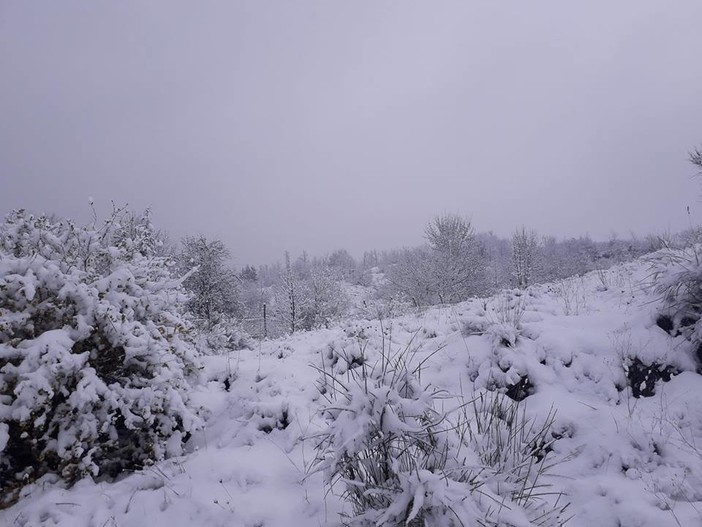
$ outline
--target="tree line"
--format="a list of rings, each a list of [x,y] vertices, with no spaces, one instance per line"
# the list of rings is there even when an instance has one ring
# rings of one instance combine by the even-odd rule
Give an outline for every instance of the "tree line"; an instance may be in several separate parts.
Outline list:
[[[203,327],[211,329],[223,323],[237,325],[254,337],[275,337],[282,334],[328,327],[342,317],[362,311],[362,306],[379,309],[389,304],[406,308],[415,308],[460,302],[474,296],[486,296],[505,288],[525,288],[533,284],[552,281],[612,266],[617,263],[630,260],[671,243],[684,245],[697,235],[694,230],[680,235],[619,238],[614,234],[607,241],[596,241],[588,236],[558,240],[551,236],[539,236],[537,232],[523,226],[516,229],[511,237],[505,238],[490,232],[477,233],[470,220],[456,214],[447,214],[434,217],[424,228],[424,244],[414,247],[382,251],[367,251],[358,260],[342,248],[322,257],[311,257],[305,252],[295,257],[285,251],[282,261],[256,267],[247,264],[237,271],[230,266],[231,254],[222,241],[201,236],[184,238],[175,252],[182,273],[190,273],[183,283],[192,296],[188,307]]]

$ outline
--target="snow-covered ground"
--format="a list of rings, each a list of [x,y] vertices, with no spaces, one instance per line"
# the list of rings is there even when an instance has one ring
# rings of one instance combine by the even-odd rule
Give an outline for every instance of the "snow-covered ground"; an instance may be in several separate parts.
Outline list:
[[[308,470],[315,455],[314,436],[324,424],[318,410],[325,400],[319,394],[320,369],[341,353],[352,356],[364,347],[369,351],[381,345],[412,350],[416,361],[426,360],[421,380],[460,398],[496,386],[510,386],[528,377],[530,394],[523,402],[528,416],[541,420],[554,408],[552,467],[540,482],[552,486],[548,491],[564,493],[572,527],[702,526],[702,382],[683,337],[671,337],[654,324],[658,301],[643,283],[649,271],[646,262],[632,262],[601,273],[533,287],[521,296],[511,293],[386,320],[348,320],[338,327],[260,343],[256,349],[205,358],[204,384],[192,395],[203,408],[207,426],[191,438],[188,455],[161,462],[113,482],[81,481],[69,490],[47,478],[26,488],[22,500],[0,513],[0,525],[13,526],[224,526],[273,527],[342,525],[339,513],[350,510],[336,492],[327,492],[321,474]],[[656,385],[654,396],[635,398],[627,384],[627,370],[633,358],[672,366],[682,373]]]

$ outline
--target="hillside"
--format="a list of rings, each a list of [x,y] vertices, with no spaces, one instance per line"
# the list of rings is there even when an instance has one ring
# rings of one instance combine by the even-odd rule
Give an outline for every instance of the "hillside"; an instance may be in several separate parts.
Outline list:
[[[386,357],[404,353],[412,371],[421,364],[421,384],[441,391],[433,401],[435,409],[455,420],[461,413],[471,420],[496,388],[521,401],[515,410],[526,427],[518,433],[528,435],[546,427],[536,464],[546,459],[524,515],[489,501],[502,493],[498,474],[476,468],[491,439],[477,437],[467,458],[484,482],[474,495],[464,497],[455,515],[471,526],[468,511],[490,510],[497,525],[556,524],[569,517],[568,526],[629,527],[690,526],[702,523],[702,380],[686,339],[672,336],[655,324],[661,302],[647,284],[651,265],[644,259],[601,272],[458,304],[384,319],[346,321],[337,327],[258,343],[257,349],[204,358],[203,382],[192,395],[201,406],[206,426],[188,441],[189,454],[164,461],[111,482],[80,481],[70,490],[48,477],[24,489],[21,501],[0,513],[0,525],[115,526],[245,526],[250,527],[341,526],[341,513],[351,514],[350,505],[342,499],[343,482],[338,481],[329,493],[322,471],[312,471],[316,452],[328,422],[320,410],[328,402],[319,390],[334,394],[333,378],[352,379],[349,373],[379,365],[383,349]],[[340,432],[348,444],[363,430],[345,429]],[[539,517],[535,511],[559,510],[570,503],[562,513]]]

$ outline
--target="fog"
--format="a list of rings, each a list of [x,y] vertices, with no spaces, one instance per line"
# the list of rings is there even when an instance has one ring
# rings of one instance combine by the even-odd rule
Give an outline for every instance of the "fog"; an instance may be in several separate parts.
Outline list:
[[[284,250],[321,254],[343,247],[354,253],[421,243],[424,224],[437,214],[452,212],[470,217],[477,230],[508,235],[521,224],[556,237],[587,234],[597,237],[678,230],[701,221],[700,187],[686,153],[702,141],[702,70],[700,66],[702,2],[629,1],[615,2],[328,2],[324,1],[176,2],[0,2],[0,213],[23,208],[89,220],[89,195],[104,214],[112,201],[139,209],[151,206],[156,224],[178,237],[191,233],[220,238],[229,246],[237,264],[263,263],[280,258]]]

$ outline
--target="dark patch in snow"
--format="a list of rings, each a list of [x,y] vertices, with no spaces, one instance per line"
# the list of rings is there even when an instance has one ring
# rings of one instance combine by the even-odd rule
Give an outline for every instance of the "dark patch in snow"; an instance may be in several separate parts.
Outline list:
[[[664,365],[655,362],[650,365],[645,365],[639,358],[634,358],[627,368],[627,377],[629,385],[632,390],[632,394],[635,398],[646,397],[652,397],[655,393],[655,385],[660,379],[664,382],[670,381],[671,377],[680,373],[674,366]]]
[[[679,323],[680,328],[684,328],[692,326],[697,322],[698,318],[694,318],[690,316],[684,316],[680,321],[680,325]]]
[[[258,429],[268,434],[271,433],[274,429],[283,430],[287,428],[290,424],[288,408],[282,407],[279,413],[274,414],[266,412],[260,414],[261,420],[258,425]]]
[[[348,369],[352,369],[361,366],[365,363],[365,359],[363,355],[357,355],[359,356],[354,356],[351,360],[348,365]]]
[[[535,386],[531,382],[527,375],[523,375],[516,383],[507,387],[506,395],[513,400],[518,402],[523,400],[535,392]]]
[[[424,328],[423,331],[424,334],[426,339],[430,339],[437,338],[438,334],[436,330],[432,329],[430,330],[426,330],[428,329]]]
[[[665,315],[659,315],[656,319],[656,325],[668,334],[671,335],[673,334],[674,325],[673,321],[669,316]]]

